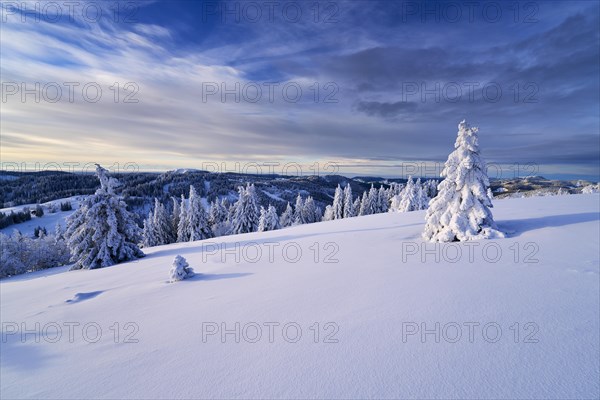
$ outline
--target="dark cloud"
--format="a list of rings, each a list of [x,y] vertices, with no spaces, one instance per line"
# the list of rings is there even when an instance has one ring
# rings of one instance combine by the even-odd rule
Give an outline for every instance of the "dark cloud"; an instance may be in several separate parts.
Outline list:
[[[365,113],[370,116],[379,116],[385,118],[390,118],[408,114],[415,111],[417,107],[416,103],[405,102],[401,101],[391,103],[389,102],[367,101],[358,101],[354,107],[356,111]]]

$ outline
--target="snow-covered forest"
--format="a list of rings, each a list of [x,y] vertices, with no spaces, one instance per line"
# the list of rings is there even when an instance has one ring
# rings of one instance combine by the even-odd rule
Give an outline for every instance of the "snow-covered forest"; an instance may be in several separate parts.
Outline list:
[[[262,190],[258,190],[254,181],[239,185],[235,194],[225,191],[230,182],[223,186],[218,185],[219,178],[206,180],[206,175],[200,174],[201,184],[190,184],[187,190],[181,189],[184,180],[177,176],[177,183],[161,184],[160,198],[154,197],[151,206],[144,199],[148,196],[134,196],[140,189],[132,190],[100,166],[96,166],[96,182],[100,183],[94,194],[83,196],[74,212],[71,201],[51,201],[48,206],[52,213],[69,212],[65,218],[48,227],[39,225],[33,229],[33,235],[23,234],[18,228],[20,223],[35,220],[43,221],[44,209],[38,202],[31,212],[27,206],[21,212],[15,206],[9,213],[0,213],[5,228],[17,223],[12,233],[5,229],[0,235],[3,251],[0,278],[70,264],[73,269],[102,267],[144,256],[142,248],[255,232],[264,232],[300,225],[385,213],[399,213],[427,210],[427,220],[423,238],[434,241],[472,240],[479,238],[503,237],[503,233],[496,230],[490,210],[494,196],[484,162],[479,155],[477,129],[461,121],[454,151],[450,154],[439,179],[408,178],[404,184],[388,180],[378,185],[373,183],[361,193],[354,194],[353,187],[359,187],[352,178],[337,184],[332,194],[317,190],[321,202],[316,200],[306,190],[298,190],[294,201],[285,201],[281,190],[277,196],[268,191],[269,183],[261,181]],[[598,183],[576,186],[581,193],[598,193]],[[166,196],[164,187],[176,187],[181,196]],[[560,186],[556,194],[570,194]],[[288,198],[293,191],[285,189]],[[82,177],[87,182],[91,177]]]

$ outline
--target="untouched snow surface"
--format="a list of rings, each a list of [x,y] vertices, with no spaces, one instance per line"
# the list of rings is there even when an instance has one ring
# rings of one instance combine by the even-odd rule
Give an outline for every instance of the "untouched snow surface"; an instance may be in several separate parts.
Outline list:
[[[67,272],[65,268],[38,272],[0,281],[2,336],[0,359],[1,398],[598,398],[600,394],[599,295],[599,203],[599,195],[573,195],[495,201],[494,215],[500,229],[513,233],[506,239],[446,245],[428,245],[432,253],[421,252],[424,212],[374,215],[204,241],[151,248],[144,259],[99,270]],[[169,270],[176,254],[182,255],[199,275],[178,283],[167,283]],[[236,343],[235,323],[241,327]],[[421,336],[422,327],[432,332]],[[475,246],[469,260],[469,245]]]

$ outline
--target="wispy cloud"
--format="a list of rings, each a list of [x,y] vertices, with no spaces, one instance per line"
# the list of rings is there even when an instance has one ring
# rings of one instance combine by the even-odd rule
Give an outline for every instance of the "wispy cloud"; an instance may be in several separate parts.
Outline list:
[[[166,3],[141,3],[134,22],[112,17],[112,9],[100,1],[106,16],[96,22],[77,14],[74,20],[57,23],[45,20],[22,22],[20,13],[3,9],[1,35],[3,97],[14,82],[20,90],[2,102],[2,161],[66,161],[135,162],[144,167],[194,167],[207,160],[265,161],[326,160],[442,160],[452,146],[456,122],[465,117],[482,127],[482,144],[488,161],[549,164],[598,173],[599,90],[598,73],[598,5],[559,3],[551,9],[541,5],[538,23],[529,25],[503,21],[496,25],[484,22],[428,23],[392,18],[386,2],[339,2],[334,23],[323,23],[324,10],[316,17],[305,7],[305,17],[293,24],[280,16],[272,21],[221,22],[220,15],[203,22],[202,11],[178,25],[162,22],[174,9]],[[503,89],[501,100],[491,102],[480,88],[494,81]],[[38,103],[31,93],[22,101],[21,88],[33,88],[38,82],[44,95]],[[98,102],[85,101],[85,94],[92,98],[98,86],[103,90]],[[234,90],[237,83],[239,103],[231,93],[221,98],[222,89]],[[63,94],[54,104],[46,99],[56,94],[56,86],[56,82]],[[439,99],[422,91],[440,86]],[[207,96],[208,85],[216,84],[219,93]],[[76,82],[71,103],[67,82]],[[457,100],[454,83],[459,85],[463,95]],[[296,83],[303,93],[295,102]],[[267,82],[278,82],[271,93]],[[255,103],[257,86],[263,93]],[[526,96],[534,96],[535,102],[524,102]],[[477,82],[478,88],[463,84]]]

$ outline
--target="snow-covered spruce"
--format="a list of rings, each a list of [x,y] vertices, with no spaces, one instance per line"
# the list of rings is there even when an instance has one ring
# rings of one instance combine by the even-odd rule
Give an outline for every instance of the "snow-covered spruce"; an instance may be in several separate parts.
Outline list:
[[[350,218],[355,216],[356,215],[356,211],[354,207],[352,191],[350,184],[348,183],[345,188],[344,191],[343,218]]]
[[[158,243],[155,233],[153,214],[151,211],[143,222],[142,239],[141,246],[146,248],[147,247],[152,247],[157,245]]]
[[[91,269],[109,266],[121,262],[143,257],[144,253],[138,247],[140,229],[134,221],[133,214],[128,211],[125,203],[121,197],[115,194],[114,189],[120,184],[117,180],[108,176],[108,171],[97,164],[96,170],[101,186],[93,195],[87,197],[82,203],[79,209],[72,214],[67,220],[67,227],[65,235],[73,259],[75,263],[72,269]]]
[[[188,208],[188,204],[185,199],[184,194],[181,195],[180,210],[177,232],[177,242],[185,242],[189,241],[189,231]]]
[[[292,226],[294,222],[294,212],[289,202],[288,201],[285,211],[281,214],[280,219],[280,224],[281,228]]]
[[[254,185],[247,184],[246,189],[242,186],[238,187],[239,197],[234,206],[234,210],[231,223],[232,225],[232,233],[237,234],[253,232],[257,231],[260,216],[259,214],[258,201]]]
[[[407,183],[402,192],[400,196],[400,202],[398,206],[398,212],[408,212],[412,211],[419,210],[418,189],[415,184],[411,176],[409,176]]]
[[[277,212],[274,206],[269,205],[267,209],[261,206],[260,213],[258,232],[270,231],[280,229],[279,216],[278,218]]]
[[[197,193],[193,185],[190,185],[190,190],[189,205],[187,215],[188,221],[187,226],[189,234],[189,241],[203,240],[214,237],[208,222],[208,215],[201,202],[201,198]]]
[[[327,205],[322,219],[324,221],[330,221],[334,219],[334,213],[332,205]]]
[[[312,196],[308,196],[304,203],[302,210],[302,218],[304,222],[308,224],[322,221],[321,220],[320,210],[318,211]]]
[[[155,198],[155,203],[153,215],[153,223],[158,244],[159,245],[167,244],[175,242],[175,236],[172,229],[172,223],[169,215],[165,207],[159,200]]]
[[[426,216],[426,225],[422,235],[424,239],[435,242],[449,242],[504,237],[503,233],[498,231],[491,212],[492,203],[488,195],[489,182],[486,172],[485,164],[479,154],[478,135],[478,128],[470,127],[464,119],[458,126],[458,134],[455,144],[455,150],[449,155],[441,175],[445,179],[438,185],[438,195],[430,201]]]
[[[185,258],[178,254],[174,259],[169,274],[170,278],[170,282],[174,282],[183,280],[191,277],[195,275],[194,271],[189,265]]]
[[[224,198],[220,201],[217,199],[215,199],[211,206],[209,217],[209,223],[214,236],[217,237],[227,235],[231,229],[230,225],[228,222],[228,207],[225,199]]]
[[[301,196],[300,193],[298,193],[295,204],[294,209],[293,221],[293,225],[298,225],[303,224],[305,223],[304,219],[304,215],[303,211],[304,207],[304,201]]]
[[[333,219],[340,219],[344,217],[344,193],[339,184],[338,185],[335,191],[334,198],[332,206],[333,215]]]

